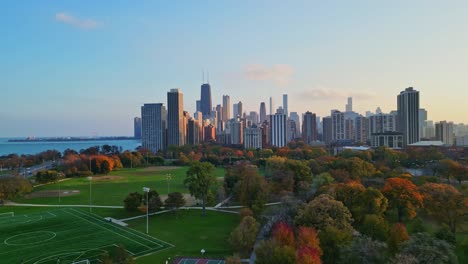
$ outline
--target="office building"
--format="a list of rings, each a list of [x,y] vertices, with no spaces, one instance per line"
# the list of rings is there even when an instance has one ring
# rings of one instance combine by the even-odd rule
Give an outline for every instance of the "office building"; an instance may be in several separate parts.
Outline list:
[[[295,122],[295,125],[296,137],[301,137],[301,133],[300,118],[297,112],[290,112],[289,114],[289,118]]]
[[[284,114],[286,115],[286,119],[290,118],[289,117],[288,106],[288,96],[287,94],[283,94],[283,106]]]
[[[244,140],[244,125],[242,121],[238,118],[231,120],[230,125],[230,132],[231,144],[243,144]]]
[[[134,138],[137,139],[141,139],[142,133],[142,122],[140,117],[135,117],[134,120]]]
[[[270,107],[269,111],[269,115],[273,115],[273,100],[271,96],[269,100],[270,104],[269,107]]]
[[[212,108],[211,89],[210,84],[206,83],[201,85],[201,92],[200,105],[200,109],[204,117],[206,117],[210,116]]]
[[[395,132],[397,131],[396,124],[397,116],[392,114],[385,114],[382,113],[378,114],[369,116],[369,135],[375,133]]]
[[[154,153],[156,153],[165,149],[166,143],[165,139],[166,137],[166,110],[162,103],[156,103],[154,104],[144,104],[141,108],[141,117],[142,133],[141,131],[142,139],[142,147],[149,150]]]
[[[403,134],[399,132],[386,132],[384,133],[373,133],[371,136],[371,146],[375,148],[384,146],[393,149],[402,149],[403,147]]]
[[[352,111],[353,107],[352,102],[352,97],[348,97],[347,102],[345,109],[346,112],[352,112],[353,110]]]
[[[420,110],[419,108],[419,137],[422,138],[426,138],[425,131],[425,123],[427,120],[427,112],[426,110],[421,108]]]
[[[419,92],[413,89],[413,87],[408,87],[397,96],[398,115],[397,122],[397,127],[399,132],[403,133],[403,146],[409,145],[419,141],[420,140],[419,133]]]
[[[183,93],[178,89],[171,89],[167,94],[168,103],[167,116],[167,143],[170,147],[170,145],[181,146],[185,144],[185,133],[184,129],[185,127],[184,122],[183,99]]]
[[[193,118],[191,118],[188,120],[187,129],[187,144],[192,145],[196,145],[200,144],[201,135],[202,135],[201,131],[201,127],[199,121]]]
[[[221,120],[225,121],[229,120],[231,118],[230,107],[231,107],[230,102],[230,96],[228,95],[223,95],[222,100],[223,98],[223,103],[222,107],[223,111],[223,119]]]
[[[260,116],[260,123],[262,123],[267,120],[266,107],[265,103],[263,102],[261,102],[260,107],[260,112],[259,110]]]
[[[210,125],[204,127],[204,141],[207,142],[215,141],[216,139],[216,128],[212,124],[208,124]]]
[[[322,135],[322,139],[327,146],[333,142],[333,132],[332,117],[324,117],[322,120],[322,124],[323,130]]]
[[[316,118],[316,114],[308,111],[303,115],[302,130],[302,138],[305,144],[309,144],[309,145],[318,140],[318,134]]]

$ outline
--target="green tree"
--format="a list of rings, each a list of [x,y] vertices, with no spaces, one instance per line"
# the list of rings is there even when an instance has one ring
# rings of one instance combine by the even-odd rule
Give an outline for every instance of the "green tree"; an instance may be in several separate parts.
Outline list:
[[[158,192],[155,190],[150,190],[149,192],[145,192],[143,196],[143,202],[146,206],[146,201],[148,200],[148,205],[147,205],[149,212],[155,212],[159,210],[163,205],[163,204],[160,197]],[[146,197],[148,194],[148,199]]]
[[[363,234],[375,240],[384,241],[386,241],[388,233],[388,224],[383,217],[378,215],[373,214],[369,214],[364,217],[364,219],[362,223],[358,228],[359,231]]]
[[[104,160],[101,165],[101,173],[105,174],[106,175],[111,171],[111,167],[110,163],[106,160]]]
[[[328,226],[319,232],[319,238],[321,247],[323,251],[323,255],[322,257],[323,263],[337,263],[340,258],[340,247],[347,243],[352,239],[352,234],[343,232],[335,227],[331,226]]]
[[[287,246],[283,246],[279,245],[279,243],[274,240],[270,239],[271,240],[264,240],[260,242],[258,247],[255,250],[256,255],[256,259],[255,264],[297,264],[296,257],[296,253],[294,248]]]
[[[412,235],[411,239],[402,245],[401,254],[414,256],[418,261],[418,263],[437,263],[458,264],[457,257],[454,252],[454,247],[444,240],[440,240],[433,237],[426,233],[418,233]]]
[[[135,262],[133,258],[128,252],[123,245],[120,245],[115,252],[113,259],[113,263],[118,264],[134,264]]]
[[[199,162],[197,161],[192,163],[188,171],[187,172],[187,176],[184,183],[189,189],[190,193],[198,199],[202,199],[203,215],[206,215],[206,205],[207,195],[210,188],[216,181],[214,173],[214,167],[211,163],[207,162]]]
[[[352,219],[351,214],[344,204],[342,202],[335,200],[330,196],[326,194],[322,194],[311,201],[302,209],[300,209],[294,221],[296,225],[313,227],[319,230],[323,230],[329,226],[334,227],[345,233],[351,234],[353,230],[351,225]]]
[[[235,191],[236,196],[239,200],[240,204],[251,208],[254,213],[257,217],[261,212],[263,210],[264,206],[268,199],[269,191],[268,185],[266,181],[263,177],[259,175],[257,171],[248,171],[242,175],[240,181],[236,184]]]
[[[166,208],[177,209],[184,206],[186,202],[183,196],[180,192],[179,192],[168,193],[168,197],[165,201],[165,206],[168,207]]]
[[[129,212],[137,210],[141,203],[143,197],[140,193],[136,192],[132,193],[131,193],[125,198],[124,203],[124,208]]]
[[[252,216],[247,216],[242,219],[240,224],[231,233],[229,238],[229,242],[235,251],[239,252],[243,256],[247,256],[252,249],[256,239],[257,234],[259,230],[259,224]]]
[[[340,251],[340,263],[347,264],[364,264],[385,263],[386,257],[384,253],[387,249],[387,245],[383,242],[373,240],[369,237],[365,236],[356,236],[350,244],[343,246]]]

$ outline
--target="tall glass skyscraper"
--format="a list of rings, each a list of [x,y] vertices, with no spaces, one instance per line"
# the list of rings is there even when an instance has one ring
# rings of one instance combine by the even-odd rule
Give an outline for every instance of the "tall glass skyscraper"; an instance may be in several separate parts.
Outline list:
[[[201,85],[201,94],[200,105],[200,109],[202,113],[204,118],[206,117],[210,117],[211,115],[212,108],[211,89],[210,84],[206,83]]]
[[[403,146],[417,142],[420,140],[419,129],[419,92],[413,89],[413,87],[408,87],[397,96],[398,111],[397,126],[399,132],[403,133]]]

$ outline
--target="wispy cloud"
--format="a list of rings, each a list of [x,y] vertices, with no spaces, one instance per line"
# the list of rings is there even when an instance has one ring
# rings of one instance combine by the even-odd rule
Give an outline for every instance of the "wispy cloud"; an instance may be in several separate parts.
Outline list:
[[[368,92],[356,91],[349,91],[320,87],[321,88],[316,88],[300,92],[296,94],[296,97],[301,99],[310,101],[311,100],[341,100],[348,97],[353,97],[354,99],[365,100],[370,100],[376,97],[374,94]]]
[[[278,85],[283,86],[288,85],[291,80],[291,78],[294,73],[294,69],[290,65],[286,64],[275,64],[271,66],[260,64],[250,64],[244,66],[243,73],[244,78],[248,80],[252,80],[273,81]]]
[[[72,15],[64,12],[60,12],[60,13],[55,14],[55,20],[59,22],[67,24],[73,26],[77,28],[89,30],[94,29],[100,26],[102,24],[101,23],[95,20],[87,18],[79,18]]]

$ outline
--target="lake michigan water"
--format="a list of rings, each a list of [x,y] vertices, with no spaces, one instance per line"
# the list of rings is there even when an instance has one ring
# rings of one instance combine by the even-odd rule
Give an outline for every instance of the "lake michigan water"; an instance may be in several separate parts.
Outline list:
[[[133,150],[142,144],[141,143],[140,140],[135,140],[131,139],[127,140],[107,140],[85,141],[78,141],[56,142],[8,142],[9,138],[0,138],[0,156],[15,153],[19,155],[24,154],[35,154],[43,151],[50,150],[56,150],[62,152],[67,149],[72,149],[79,152],[81,149],[85,149],[93,146],[112,145],[120,146],[124,150]]]

